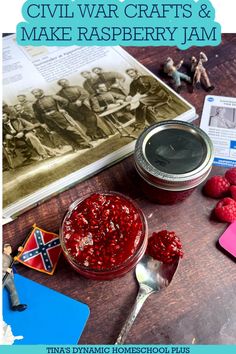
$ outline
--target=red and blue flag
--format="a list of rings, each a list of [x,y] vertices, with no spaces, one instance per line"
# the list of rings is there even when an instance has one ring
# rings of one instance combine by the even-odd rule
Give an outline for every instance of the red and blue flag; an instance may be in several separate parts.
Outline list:
[[[43,230],[34,225],[32,230],[24,246],[22,251],[15,257],[15,260],[20,262],[25,265],[33,269],[52,275],[56,267],[61,251],[59,236],[57,234]]]

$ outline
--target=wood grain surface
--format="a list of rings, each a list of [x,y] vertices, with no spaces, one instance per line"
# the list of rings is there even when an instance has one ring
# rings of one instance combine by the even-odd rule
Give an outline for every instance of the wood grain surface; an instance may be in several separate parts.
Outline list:
[[[218,239],[228,225],[216,221],[211,213],[217,201],[203,196],[201,186],[184,202],[171,206],[162,206],[149,202],[141,192],[131,156],[95,176],[56,196],[20,216],[13,222],[3,227],[3,242],[10,242],[14,248],[23,241],[33,223],[49,231],[57,232],[63,216],[71,202],[89,192],[100,191],[118,191],[134,199],[147,216],[150,236],[153,231],[165,228],[175,231],[181,238],[185,254],[171,285],[164,291],[149,298],[137,318],[127,339],[127,344],[236,344],[236,283],[235,260],[218,248]],[[121,278],[110,281],[94,281],[83,278],[70,268],[62,256],[55,273],[52,277],[35,271],[21,265],[17,266],[18,273],[89,305],[91,313],[79,344],[110,344],[114,343],[135,299],[138,289],[133,270]],[[209,58],[206,68],[215,87],[214,95],[236,96],[236,35],[223,35],[221,46],[215,47],[205,47],[204,50]],[[187,62],[191,55],[197,55],[203,48],[193,47],[186,51],[167,47],[127,47],[128,51],[155,74],[161,77],[167,82],[168,78],[162,76],[161,65],[167,56],[173,57],[175,61],[185,58]],[[200,116],[204,99],[207,93],[202,89],[189,93],[185,85],[181,94],[196,107],[197,112]],[[225,169],[213,167],[212,174],[224,174]]]

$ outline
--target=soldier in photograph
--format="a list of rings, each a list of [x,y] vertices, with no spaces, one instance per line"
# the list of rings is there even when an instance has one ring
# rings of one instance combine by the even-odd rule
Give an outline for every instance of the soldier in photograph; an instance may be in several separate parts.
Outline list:
[[[23,119],[16,116],[10,118],[5,112],[3,115],[3,149],[4,155],[7,161],[10,168],[14,168],[14,161],[15,161],[18,166],[20,160],[16,152],[17,148],[22,154],[25,159],[20,164],[24,163],[27,161],[29,162],[31,159],[35,161],[40,161],[47,158],[52,156],[56,156],[56,152],[52,149],[42,144],[38,137],[37,137],[35,128],[41,124],[33,124]],[[16,159],[19,160],[18,163],[14,160]]]
[[[7,163],[4,165],[5,169],[9,170],[14,168],[14,158],[16,155],[16,149],[15,138],[17,138],[17,131],[14,128],[12,124],[9,116],[7,113],[3,113],[2,116],[3,126],[2,124],[3,134],[3,142],[2,140],[3,146],[3,154],[4,160],[2,161]],[[20,138],[21,136],[20,134],[18,137]]]
[[[90,140],[96,140],[105,137],[104,133],[98,125],[97,117],[94,113],[88,106],[88,100],[89,96],[88,92],[81,87],[77,85],[72,86],[67,79],[61,79],[57,82],[60,87],[61,85],[61,90],[56,94],[68,102],[65,108],[69,115],[79,123],[83,124],[86,130],[86,134],[92,139]]]
[[[80,73],[83,78],[85,79],[83,83],[83,88],[91,95],[92,95],[96,94],[96,90],[95,86],[96,86],[98,80],[98,76],[97,75],[93,75],[90,71],[84,71]]]
[[[105,83],[98,83],[96,88],[97,94],[91,97],[90,101],[92,109],[97,113],[101,113],[117,106],[118,107],[126,102],[126,96],[122,94],[114,92],[108,89]],[[134,117],[131,112],[128,111],[126,107],[118,111],[113,114],[118,120],[119,122],[124,123],[125,123],[134,118]]]
[[[131,68],[126,70],[126,72],[132,80],[130,84],[130,88],[129,93],[127,100],[133,100],[134,96],[138,97],[139,103],[138,107],[136,109],[136,129],[143,129],[145,126],[145,120],[150,124],[156,123],[158,119],[158,108],[160,105],[167,104],[170,98],[164,91],[161,86],[155,78],[150,75],[143,75],[139,73],[136,69]]]
[[[16,112],[15,111],[14,107],[9,105],[5,102],[3,100],[2,109],[2,113],[5,114],[3,113],[7,114],[8,117],[14,117]]]
[[[61,106],[69,104],[67,100],[57,95],[46,95],[42,89],[33,89],[32,93],[36,99],[33,105],[34,112],[37,119],[42,123],[46,123],[50,130],[54,131],[71,145],[74,151],[83,148],[87,148],[92,147],[81,136],[81,134],[77,131],[76,127],[71,124],[71,120],[68,120],[67,116]]]
[[[102,68],[96,67],[92,69],[92,72],[96,74],[98,78],[96,83],[105,83],[105,84],[109,91],[111,91],[122,94],[127,95],[127,92],[125,88],[124,89],[125,76],[117,72],[111,71],[104,71]]]
[[[38,161],[43,160],[49,157],[56,156],[57,154],[53,149],[47,146],[42,143],[37,135],[36,129],[41,126],[41,123],[39,123],[33,124],[26,120],[22,118],[15,116],[15,118],[11,118],[10,120],[12,126],[16,133],[12,135],[14,139],[19,139],[25,142],[29,147],[33,149],[33,151],[37,154],[35,158],[31,158]]]
[[[37,121],[34,114],[33,110],[30,112],[26,109],[25,108],[22,104],[18,103],[19,104],[15,104],[14,107],[16,113],[16,117],[24,119],[28,121],[33,124],[37,123]]]
[[[20,94],[18,95],[17,96],[17,100],[20,105],[24,108],[24,111],[32,115],[34,114],[32,106],[33,102],[29,101],[26,96],[25,94]]]
[[[60,137],[58,136],[56,132],[52,131],[48,128],[47,124],[43,123],[45,124],[38,124],[35,129],[36,129],[38,138],[41,140],[44,145],[49,145],[53,147],[53,148],[57,148],[62,142],[60,141]],[[36,119],[34,112],[30,113],[20,104],[19,104],[14,105],[14,106],[16,113],[16,117],[24,119],[33,124],[36,124],[40,122]]]

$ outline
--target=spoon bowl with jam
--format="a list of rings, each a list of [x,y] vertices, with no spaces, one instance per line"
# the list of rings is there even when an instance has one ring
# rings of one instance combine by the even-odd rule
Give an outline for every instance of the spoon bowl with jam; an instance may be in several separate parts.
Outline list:
[[[123,344],[127,337],[130,329],[133,323],[147,298],[152,294],[158,292],[167,288],[171,282],[179,264],[179,260],[183,255],[182,246],[180,241],[173,231],[163,230],[157,233],[153,233],[148,242],[148,246],[147,251],[150,253],[145,255],[136,266],[136,278],[139,284],[139,291],[134,306],[119,335],[115,344]]]

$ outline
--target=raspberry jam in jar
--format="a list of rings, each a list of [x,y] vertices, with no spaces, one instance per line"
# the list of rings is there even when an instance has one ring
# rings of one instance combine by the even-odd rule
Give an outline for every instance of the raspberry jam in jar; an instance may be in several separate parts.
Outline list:
[[[199,128],[189,123],[175,120],[171,120],[155,124],[146,129],[137,140],[134,155],[136,169],[139,175],[143,191],[149,199],[160,204],[173,204],[183,200],[192,193],[195,188],[206,179],[211,170],[213,159],[213,145],[207,134]]]
[[[123,275],[132,269],[142,257],[145,252],[147,245],[147,226],[145,218],[140,209],[136,206],[132,200],[118,193],[112,192],[107,193],[95,193],[75,201],[70,207],[64,218],[60,231],[60,238],[63,251],[68,261],[74,269],[84,276],[92,279],[105,280],[109,280]]]

